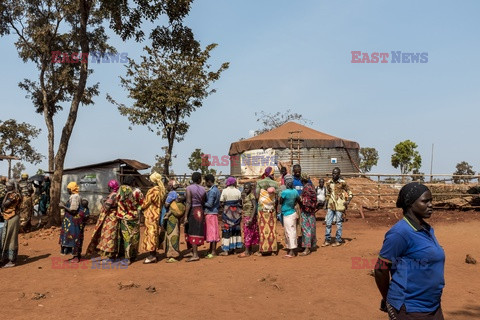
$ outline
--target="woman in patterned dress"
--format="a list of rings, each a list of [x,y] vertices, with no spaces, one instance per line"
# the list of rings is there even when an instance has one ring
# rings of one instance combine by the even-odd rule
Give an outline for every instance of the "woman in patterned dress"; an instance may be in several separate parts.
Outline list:
[[[82,206],[82,199],[80,198],[78,185],[74,182],[70,182],[67,186],[70,197],[66,204],[60,204],[59,208],[64,209],[64,218],[62,222],[62,227],[60,233],[60,237],[59,242],[61,246],[61,253],[65,254],[72,253],[72,258],[67,260],[70,262],[75,263],[80,262],[83,240],[83,232],[86,221],[89,215],[88,203],[85,199]]]
[[[115,180],[109,180],[108,186],[110,194],[103,201],[102,206],[102,210],[96,224],[89,246],[87,250],[87,254],[97,253],[104,259],[116,257],[117,253],[118,221],[116,217],[117,209],[117,203],[116,198],[119,187],[119,183]]]
[[[145,223],[145,236],[142,247],[142,249],[151,253],[144,261],[145,264],[153,263],[157,262],[157,258],[156,254],[159,246],[159,224],[161,208],[165,197],[166,191],[162,181],[162,177],[159,173],[155,172],[150,175],[150,181],[156,185],[149,189],[145,197],[142,207],[144,211]]]
[[[265,254],[269,253],[276,255],[278,250],[276,230],[276,214],[277,200],[276,196],[279,191],[279,185],[274,179],[274,169],[268,166],[262,176],[262,180],[258,181],[256,187],[256,192],[258,199],[258,216],[260,239],[260,253]]]
[[[303,189],[301,197],[301,207],[302,211],[301,213],[302,247],[306,249],[299,255],[301,256],[305,256],[310,254],[312,250],[315,250],[317,241],[316,236],[316,219],[315,215],[317,204],[317,196],[315,188],[311,182],[308,175],[302,172],[301,179],[303,185]]]

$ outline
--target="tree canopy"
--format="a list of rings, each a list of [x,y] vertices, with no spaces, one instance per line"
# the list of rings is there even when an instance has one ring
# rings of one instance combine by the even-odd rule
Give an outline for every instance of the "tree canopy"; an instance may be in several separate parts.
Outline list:
[[[471,176],[475,175],[475,171],[473,170],[473,166],[469,165],[469,163],[465,161],[462,161],[456,165],[456,171],[452,174],[455,175],[462,175],[465,177],[453,177],[453,182],[457,184],[462,183],[467,183],[472,179],[467,176],[473,175]]]
[[[264,111],[255,112],[255,116],[258,117],[256,121],[263,125],[261,129],[255,131],[254,136],[258,135],[276,128],[290,121],[298,121],[304,124],[313,124],[313,122],[303,117],[303,115],[291,111],[291,109],[287,109],[284,113],[279,111],[274,113],[268,113]]]
[[[182,141],[190,126],[186,120],[192,113],[203,105],[203,100],[216,90],[209,88],[211,84],[219,79],[222,72],[229,67],[229,63],[224,63],[214,71],[210,71],[211,66],[208,62],[211,51],[218,45],[210,44],[203,50],[195,50],[187,52],[169,48],[165,49],[157,46],[144,48],[146,55],[141,57],[139,64],[130,58],[125,77],[121,77],[121,84],[127,91],[134,101],[133,105],[129,106],[116,102],[112,97],[108,96],[109,101],[116,104],[121,114],[127,117],[132,124],[146,126],[151,131],[167,140],[164,161],[164,175],[169,176],[169,164],[171,160],[174,143]]]
[[[11,119],[4,121],[0,121],[0,150],[3,155],[15,156],[26,162],[34,164],[40,163],[43,157],[31,144],[32,140],[38,137],[41,131],[34,126],[24,122],[20,123],[13,119]],[[8,160],[8,177],[11,178],[11,160]],[[25,167],[23,165],[23,171]]]
[[[363,148],[360,148],[360,163],[359,167],[364,173],[369,172],[370,172],[372,167],[377,165],[379,159],[378,152],[375,148],[367,147]]]
[[[421,166],[422,159],[419,153],[416,149],[418,144],[409,140],[404,141],[399,143],[394,147],[394,154],[392,154],[391,159],[392,166],[395,168],[400,168],[401,174],[407,174],[415,170],[419,170]]]
[[[204,175],[211,174],[215,175],[217,170],[213,169],[209,169],[210,163],[210,162],[206,156],[201,150],[201,149],[198,148],[194,150],[189,158],[188,167],[190,169],[193,171],[199,171]]]
[[[74,63],[65,63],[57,66],[51,52],[59,51],[71,56],[77,53],[88,56],[91,51],[116,52],[109,42],[109,38],[106,31],[106,25],[124,40],[133,39],[138,42],[145,40],[144,22],[155,23],[161,17],[165,17],[164,24],[160,24],[147,34],[156,46],[189,52],[197,50],[192,31],[183,24],[183,18],[188,15],[192,0],[125,1],[121,0],[66,0],[46,0],[42,1],[20,0],[5,0],[0,3],[0,36],[11,34],[16,36],[15,44],[20,58],[26,62],[33,62],[39,71],[35,79],[25,79],[19,86],[27,91],[36,111],[42,111],[48,130],[49,148],[48,157],[50,170],[54,170],[51,182],[51,205],[49,209],[49,224],[61,224],[59,206],[64,162],[68,150],[68,146],[75,124],[80,105],[92,104],[94,96],[99,94],[98,84],[87,86],[87,81],[92,72],[88,67],[88,60]],[[54,115],[63,108],[68,110],[66,120],[62,128],[57,151],[54,153]],[[70,104],[68,109],[64,104]]]

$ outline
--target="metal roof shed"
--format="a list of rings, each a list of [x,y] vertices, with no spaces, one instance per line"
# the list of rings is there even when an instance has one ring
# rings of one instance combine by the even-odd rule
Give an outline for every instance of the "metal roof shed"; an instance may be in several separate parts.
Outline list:
[[[121,185],[125,177],[132,174],[135,178],[135,185],[145,191],[150,186],[150,182],[137,171],[150,168],[150,166],[135,160],[125,159],[117,159],[115,160],[66,169],[63,172],[61,197],[63,201],[67,201],[69,197],[66,187],[69,182],[74,181],[79,185],[80,192],[80,196],[88,200],[91,214],[99,214],[101,209],[101,200],[109,194],[108,187],[108,182],[113,179],[117,179]]]

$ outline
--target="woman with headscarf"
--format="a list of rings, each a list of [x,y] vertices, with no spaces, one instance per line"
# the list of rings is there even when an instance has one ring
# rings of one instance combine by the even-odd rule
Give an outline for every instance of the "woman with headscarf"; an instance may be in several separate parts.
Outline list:
[[[220,196],[220,206],[223,207],[222,222],[222,249],[221,256],[226,256],[235,251],[235,249],[239,249],[243,247],[240,223],[241,225],[242,212],[241,207],[242,203],[241,198],[241,192],[236,187],[236,179],[233,177],[228,177],[226,181],[226,188],[222,192]]]
[[[118,256],[126,258],[128,265],[135,261],[138,254],[140,239],[140,212],[144,197],[140,189],[134,187],[135,176],[127,176],[124,180],[124,184],[120,186],[119,190],[116,197],[118,207],[116,216],[119,221],[118,250]]]
[[[444,319],[441,307],[441,298],[444,285],[444,275],[445,253],[435,237],[433,228],[424,221],[431,217],[433,210],[432,195],[428,187],[415,181],[404,186],[399,193],[396,205],[403,210],[403,219],[396,223],[386,234],[375,270],[375,278],[377,286],[382,296],[381,310],[387,312],[390,319],[418,319],[439,320]]]
[[[245,251],[239,255],[239,258],[249,257],[252,253],[252,247],[259,244],[259,234],[258,227],[256,210],[257,204],[254,192],[252,191],[252,183],[248,182],[244,185],[244,189],[242,195],[243,224],[243,233],[244,237]]]
[[[206,191],[204,187],[200,185],[203,176],[198,172],[194,172],[192,175],[192,181],[193,183],[186,188],[186,214],[184,222],[185,224],[185,234],[187,246],[192,248],[192,252],[190,257],[186,262],[192,262],[200,260],[198,253],[198,246],[204,245],[205,237],[205,227],[204,206],[206,198]]]
[[[279,185],[274,179],[274,169],[271,167],[267,167],[261,177],[261,180],[257,181],[256,188],[256,195],[258,198],[258,218],[260,238],[260,253],[265,254],[270,253],[275,255],[278,251],[276,231],[276,221],[277,195],[279,191]]]
[[[169,192],[165,201],[165,207],[167,210],[164,218],[165,238],[165,251],[167,259],[166,263],[173,263],[178,261],[177,259],[180,255],[179,245],[180,231],[179,225],[180,219],[185,215],[185,197],[178,194],[176,190],[179,186],[177,182],[173,179],[169,181],[167,188]]]
[[[20,219],[19,210],[21,199],[21,195],[17,190],[14,182],[9,180],[6,184],[6,194],[1,204],[2,216],[5,222],[0,234],[0,264],[7,260],[9,261],[2,267],[7,268],[15,266],[18,253],[18,235],[20,227]]]
[[[305,249],[299,256],[305,256],[310,254],[312,249],[313,251],[316,247],[316,219],[315,215],[317,204],[317,194],[315,188],[311,182],[311,181],[307,173],[302,173],[301,178],[303,185],[303,189],[301,197],[301,223],[302,245]]]
[[[72,258],[67,260],[73,263],[77,263],[80,262],[83,242],[84,227],[89,214],[88,207],[86,208],[81,205],[81,199],[79,193],[79,188],[76,182],[70,182],[67,186],[67,190],[70,195],[69,199],[66,204],[60,203],[60,209],[64,209],[64,218],[62,222],[62,226],[60,232],[60,236],[59,243],[61,247],[61,252],[63,255],[68,254],[72,254]]]
[[[142,210],[144,211],[145,223],[145,237],[143,241],[142,249],[150,253],[143,263],[148,264],[157,262],[157,250],[159,246],[159,224],[161,207],[165,198],[166,190],[162,181],[162,177],[159,173],[155,172],[150,175],[150,181],[156,185],[149,189],[142,204]]]
[[[293,181],[293,175],[287,174],[284,178],[286,189],[282,191],[280,197],[279,202],[281,206],[281,213],[283,217],[283,221],[285,236],[285,242],[288,253],[283,257],[288,258],[295,257],[295,250],[298,246],[297,239],[296,223],[298,218],[295,208],[295,204],[300,204],[300,197],[298,193],[294,188]]]
[[[116,215],[117,211],[117,202],[116,198],[119,188],[119,184],[117,180],[110,180],[108,184],[109,194],[102,202],[102,209],[95,227],[90,244],[87,250],[87,254],[97,253],[104,259],[111,258],[115,258],[117,254],[118,222]]]

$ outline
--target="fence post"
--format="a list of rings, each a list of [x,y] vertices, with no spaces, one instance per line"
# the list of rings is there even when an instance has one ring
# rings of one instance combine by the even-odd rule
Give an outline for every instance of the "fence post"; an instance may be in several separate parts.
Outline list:
[[[377,190],[378,194],[377,203],[377,209],[380,209],[380,202],[381,198],[380,193],[380,175],[378,175],[377,180]]]

